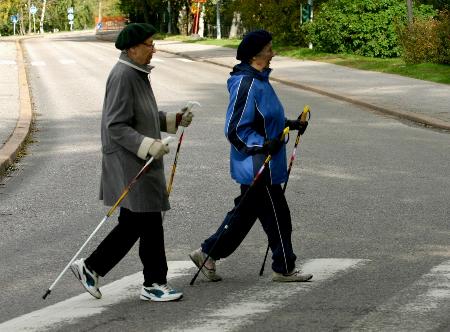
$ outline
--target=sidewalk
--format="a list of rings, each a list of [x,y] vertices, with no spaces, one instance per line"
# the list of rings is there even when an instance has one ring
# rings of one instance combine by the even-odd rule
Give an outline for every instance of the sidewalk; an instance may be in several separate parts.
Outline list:
[[[21,46],[19,42],[14,38],[3,37],[0,41],[0,146],[0,176],[15,160],[31,129],[32,113],[32,109],[31,102]]]
[[[440,84],[389,74],[358,70],[321,62],[297,60],[285,57],[275,56],[271,62],[272,73],[271,80],[280,82],[324,95],[353,103],[365,107],[440,129],[450,130],[450,85]],[[157,41],[157,50],[180,55],[198,61],[203,61],[231,68],[239,62],[235,59],[236,49],[174,41]]]
[[[388,74],[357,70],[320,62],[296,60],[285,57],[276,56],[271,62],[271,66],[274,70],[271,76],[271,81],[276,81],[330,97],[350,102],[363,107],[382,112],[439,129],[450,130],[450,85],[439,84]],[[31,120],[31,106],[20,45],[9,39],[1,39],[0,44],[0,130],[0,173],[6,169],[14,160],[20,147],[29,131]],[[231,68],[238,62],[235,58],[235,49],[173,41],[157,41],[157,50],[179,55],[193,60],[211,63]]]

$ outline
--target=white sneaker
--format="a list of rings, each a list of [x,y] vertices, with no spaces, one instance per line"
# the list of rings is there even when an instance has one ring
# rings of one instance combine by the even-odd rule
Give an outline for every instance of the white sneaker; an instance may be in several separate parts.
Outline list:
[[[172,301],[182,299],[183,293],[174,289],[167,284],[161,284],[153,283],[151,287],[147,287],[143,286],[141,290],[140,299],[146,301],[150,300],[159,302]]]
[[[72,271],[77,278],[85,289],[93,296],[99,300],[102,296],[102,295],[98,287],[98,274],[93,271],[89,270],[86,266],[82,257],[81,259],[77,260],[72,263],[70,267]]]

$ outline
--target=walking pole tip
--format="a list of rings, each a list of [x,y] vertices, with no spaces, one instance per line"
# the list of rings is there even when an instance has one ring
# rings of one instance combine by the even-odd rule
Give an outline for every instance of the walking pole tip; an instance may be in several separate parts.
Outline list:
[[[48,289],[45,294],[44,294],[42,298],[45,300],[47,296],[52,292],[50,291],[52,290]]]

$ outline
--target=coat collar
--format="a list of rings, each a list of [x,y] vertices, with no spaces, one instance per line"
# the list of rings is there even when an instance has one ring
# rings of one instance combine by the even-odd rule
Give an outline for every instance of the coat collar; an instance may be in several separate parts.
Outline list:
[[[154,66],[148,65],[142,65],[138,64],[128,57],[126,51],[122,51],[119,57],[119,59],[118,61],[122,63],[139,71],[146,73],[146,74],[150,74],[151,70],[155,67]]]
[[[254,68],[249,64],[244,62],[241,62],[233,67],[233,71],[231,72],[231,76],[238,75],[246,75],[258,79],[262,81],[268,81],[270,73],[271,73],[272,69],[268,68],[261,72]]]

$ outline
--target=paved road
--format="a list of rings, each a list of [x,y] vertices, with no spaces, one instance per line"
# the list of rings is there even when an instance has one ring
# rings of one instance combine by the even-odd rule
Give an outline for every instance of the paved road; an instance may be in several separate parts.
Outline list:
[[[294,246],[304,269],[315,274],[314,282],[298,285],[273,285],[268,271],[262,279],[257,275],[267,240],[257,224],[235,254],[220,262],[219,269],[225,280],[220,283],[209,283],[200,277],[194,287],[187,286],[195,270],[185,255],[215,229],[237,193],[237,187],[228,176],[228,145],[223,136],[223,111],[227,103],[225,84],[230,69],[206,63],[190,61],[180,56],[161,52],[155,57],[152,81],[159,104],[163,110],[174,110],[193,98],[204,105],[186,132],[171,201],[173,208],[166,216],[166,245],[170,268],[170,282],[185,292],[184,301],[167,304],[141,303],[136,295],[141,282],[140,265],[135,250],[101,282],[104,299],[97,301],[86,296],[72,275],[66,274],[47,301],[39,298],[106,211],[96,199],[99,173],[99,129],[100,108],[106,76],[118,53],[111,44],[95,42],[88,38],[61,38],[48,40],[36,39],[25,43],[30,84],[37,112],[37,131],[26,155],[0,189],[0,221],[3,230],[0,235],[0,282],[3,286],[0,309],[0,331],[28,330],[101,331],[183,330],[190,331],[270,331],[282,329],[288,331],[374,330],[379,331],[445,331],[449,330],[450,274],[448,223],[450,190],[448,134],[399,121],[395,118],[361,108],[350,103],[275,82],[275,86],[290,118],[294,117],[306,102],[314,110],[311,124],[300,146],[300,156],[292,173],[287,194],[294,221]],[[87,253],[112,226],[106,225]],[[174,151],[165,161],[168,168]]]

